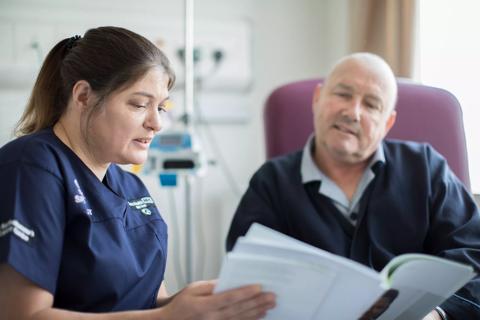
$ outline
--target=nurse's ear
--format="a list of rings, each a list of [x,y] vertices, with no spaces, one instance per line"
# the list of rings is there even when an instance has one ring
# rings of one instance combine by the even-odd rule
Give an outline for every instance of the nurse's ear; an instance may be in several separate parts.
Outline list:
[[[87,109],[90,104],[91,106],[91,102],[94,98],[94,95],[90,85],[86,80],[80,80],[75,83],[72,89],[72,97],[71,97],[74,107],[79,109],[79,111],[83,111]]]

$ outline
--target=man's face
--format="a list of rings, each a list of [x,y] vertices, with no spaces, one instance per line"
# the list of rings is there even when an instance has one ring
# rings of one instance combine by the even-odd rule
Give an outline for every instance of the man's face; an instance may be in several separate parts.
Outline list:
[[[355,60],[351,60],[343,63],[334,70],[323,87],[317,87],[314,98],[313,106],[316,147],[316,154],[321,157],[327,157],[331,160],[345,164],[356,164],[367,161],[377,148],[395,121],[395,111],[392,111],[391,101],[393,101],[391,84],[388,83],[388,78],[375,68],[370,68]]]

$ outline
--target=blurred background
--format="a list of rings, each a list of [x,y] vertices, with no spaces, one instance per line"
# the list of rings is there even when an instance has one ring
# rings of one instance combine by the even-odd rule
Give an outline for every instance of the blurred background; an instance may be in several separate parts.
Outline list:
[[[476,13],[480,11],[480,2],[473,0],[274,0],[194,0],[192,17],[194,40],[194,108],[191,120],[202,157],[202,170],[181,178],[175,187],[161,186],[157,175],[142,171],[138,173],[148,187],[169,227],[169,257],[166,276],[167,287],[172,294],[190,281],[217,277],[225,253],[224,242],[231,218],[252,174],[265,160],[263,105],[269,94],[277,87],[292,81],[324,76],[337,59],[353,51],[370,51],[383,56],[392,66],[397,76],[449,90],[457,96],[463,108],[473,194],[480,194],[480,125],[480,110],[476,94],[480,63],[480,41],[476,40],[480,26]],[[184,113],[185,2],[160,0],[115,1],[71,0],[0,0],[0,146],[12,139],[12,131],[24,108],[37,73],[45,56],[53,45],[64,38],[83,33],[90,28],[105,25],[122,26],[146,36],[166,52],[178,76],[177,84],[172,93],[172,109],[165,122],[165,130],[182,127],[178,124]]]

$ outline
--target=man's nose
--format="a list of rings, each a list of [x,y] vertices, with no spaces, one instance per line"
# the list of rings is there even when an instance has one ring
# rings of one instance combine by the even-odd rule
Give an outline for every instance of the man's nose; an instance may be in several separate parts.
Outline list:
[[[361,100],[356,98],[353,98],[348,105],[344,110],[344,115],[348,116],[348,118],[352,121],[356,122],[360,121],[362,106]]]

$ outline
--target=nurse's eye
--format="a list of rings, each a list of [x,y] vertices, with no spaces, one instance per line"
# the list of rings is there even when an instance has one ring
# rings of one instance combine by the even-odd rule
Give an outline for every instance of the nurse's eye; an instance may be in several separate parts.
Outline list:
[[[148,106],[140,103],[133,102],[130,102],[129,104],[134,107],[138,109],[146,108]]]

